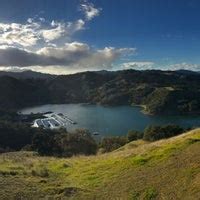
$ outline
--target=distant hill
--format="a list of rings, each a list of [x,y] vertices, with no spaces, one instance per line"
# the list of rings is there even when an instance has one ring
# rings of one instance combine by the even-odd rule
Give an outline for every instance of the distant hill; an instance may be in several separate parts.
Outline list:
[[[190,74],[190,75],[193,74],[191,75],[199,74],[200,72],[199,71],[195,71],[183,70],[177,70],[176,72],[187,75]]]
[[[18,72],[12,72],[4,71],[0,71],[0,77],[4,76],[8,76],[19,79],[28,79],[32,78],[43,79],[47,79],[56,77],[56,75],[47,74],[36,72],[29,70],[28,71]]]
[[[172,138],[150,143],[139,140],[128,144],[113,152],[95,156],[82,156],[65,159],[64,158],[40,157],[34,152],[22,152],[5,153],[0,155],[0,193],[1,199],[85,199],[90,200],[94,199],[101,200],[116,199],[129,200],[154,200],[158,199],[191,200],[197,200],[200,196],[200,155],[200,129],[195,130]]]
[[[44,86],[40,87],[42,86],[40,85],[44,85],[44,79],[19,79],[8,76],[3,76],[1,77],[0,78],[0,89],[1,93],[0,98],[0,109],[15,109],[32,105],[36,105],[50,101],[48,96],[48,92],[45,88]]]
[[[75,103],[89,103],[114,106],[119,105],[143,105],[145,113],[154,114],[200,114],[200,74],[194,72],[150,70],[145,71],[127,70],[125,71],[121,71],[109,72],[105,71],[95,72],[86,72],[69,75],[55,76],[33,73],[35,77],[41,77],[27,80],[26,78],[20,78],[5,76],[0,76],[0,89],[1,93],[0,98],[0,108],[13,109],[17,109],[26,106],[35,106],[33,105],[56,103],[54,104]],[[32,72],[27,73],[32,74]]]

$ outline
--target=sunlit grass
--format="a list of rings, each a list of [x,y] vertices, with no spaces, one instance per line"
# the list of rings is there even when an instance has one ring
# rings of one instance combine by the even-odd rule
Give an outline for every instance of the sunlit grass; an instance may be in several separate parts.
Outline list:
[[[152,186],[145,186],[134,191],[126,191],[129,187],[124,187],[122,183],[127,184],[136,184],[131,182],[132,178],[130,180],[126,177],[137,177],[141,170],[152,169],[164,163],[169,159],[183,151],[192,145],[194,145],[200,141],[200,131],[196,130],[184,135],[181,135],[167,140],[163,140],[151,143],[147,143],[142,141],[135,141],[113,152],[96,156],[83,156],[68,158],[39,157],[37,154],[30,152],[22,152],[2,154],[0,157],[0,178],[0,183],[3,181],[10,186],[0,188],[0,194],[5,190],[9,190],[11,196],[16,193],[15,187],[19,187],[14,183],[20,180],[22,185],[17,191],[30,190],[30,188],[34,188],[36,194],[45,195],[61,196],[65,194],[66,196],[70,195],[74,196],[74,198],[79,196],[89,198],[96,195],[96,191],[102,190],[106,192],[103,196],[115,191],[107,191],[107,187],[112,188],[112,190],[120,190],[122,187],[127,193],[127,198],[132,197],[140,199],[146,195],[150,199],[158,195],[157,189]],[[200,173],[197,166],[193,166],[179,172],[192,179]],[[115,182],[122,184],[121,188],[116,188]],[[113,184],[113,187],[109,186]],[[117,191],[115,192],[121,194]]]

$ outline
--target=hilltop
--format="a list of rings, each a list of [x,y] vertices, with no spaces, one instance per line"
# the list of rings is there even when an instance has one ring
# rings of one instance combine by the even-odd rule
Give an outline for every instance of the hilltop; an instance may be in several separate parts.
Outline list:
[[[31,79],[29,75],[27,78],[19,78],[14,75],[10,76],[0,76],[0,88],[1,92],[0,101],[0,108],[16,110],[28,106],[34,106],[44,104],[55,104],[78,103],[87,103],[113,106],[122,105],[138,105],[143,106],[145,113],[158,115],[161,114],[196,114],[200,113],[200,74],[198,73],[185,71],[171,71],[149,70],[145,71],[127,70],[126,71],[106,72],[108,71],[90,72],[86,72],[69,75],[63,75],[52,77],[40,74],[36,76],[36,73]]]
[[[132,142],[111,153],[102,154],[95,156],[83,156],[68,158],[69,159],[50,157],[41,157],[33,152],[21,152],[5,153],[0,155],[0,193],[1,199],[45,199],[43,198],[57,199],[144,199],[148,200],[153,199],[174,199],[179,200],[198,199],[200,195],[200,172],[199,168],[200,164],[200,128],[172,138],[149,143],[140,140]]]
[[[14,77],[12,78],[21,79],[52,79],[56,77],[56,75],[47,74],[33,71],[29,70],[25,70],[27,71],[18,72],[2,71],[0,71],[0,77],[5,76]]]

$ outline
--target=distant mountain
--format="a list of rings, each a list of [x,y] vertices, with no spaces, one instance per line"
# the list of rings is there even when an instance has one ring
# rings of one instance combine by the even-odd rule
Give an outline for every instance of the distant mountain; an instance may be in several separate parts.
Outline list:
[[[0,77],[5,76],[7,76],[19,79],[28,79],[32,78],[43,79],[50,79],[56,77],[56,75],[47,74],[36,72],[29,70],[28,71],[18,72],[14,72],[0,71]]]
[[[181,74],[188,75],[192,75],[199,74],[200,72],[199,71],[195,71],[185,70],[181,69],[183,70],[177,70],[176,72],[180,73]]]
[[[45,78],[26,80],[23,75],[22,78],[16,78],[5,76],[0,76],[0,89],[1,93],[0,98],[0,108],[12,109],[16,109],[24,107],[50,103],[54,104],[75,103],[89,103],[114,106],[121,105],[144,105],[146,113],[153,114],[200,114],[200,74],[198,73],[174,71],[146,70],[148,71],[125,70],[112,72],[103,71],[97,72],[84,72],[76,74],[58,76],[44,75]]]

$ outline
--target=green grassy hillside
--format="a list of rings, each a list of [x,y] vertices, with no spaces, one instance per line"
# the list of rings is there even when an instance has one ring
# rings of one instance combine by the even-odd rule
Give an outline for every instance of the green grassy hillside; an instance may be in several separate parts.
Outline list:
[[[150,200],[153,199],[166,199],[197,200],[200,196],[200,128],[176,137],[151,143],[140,141],[133,142],[113,152],[95,156],[86,157],[84,156],[67,159],[48,157],[39,157],[35,152],[25,152],[7,153],[0,155],[0,195],[1,199],[89,199],[134,199]]]

